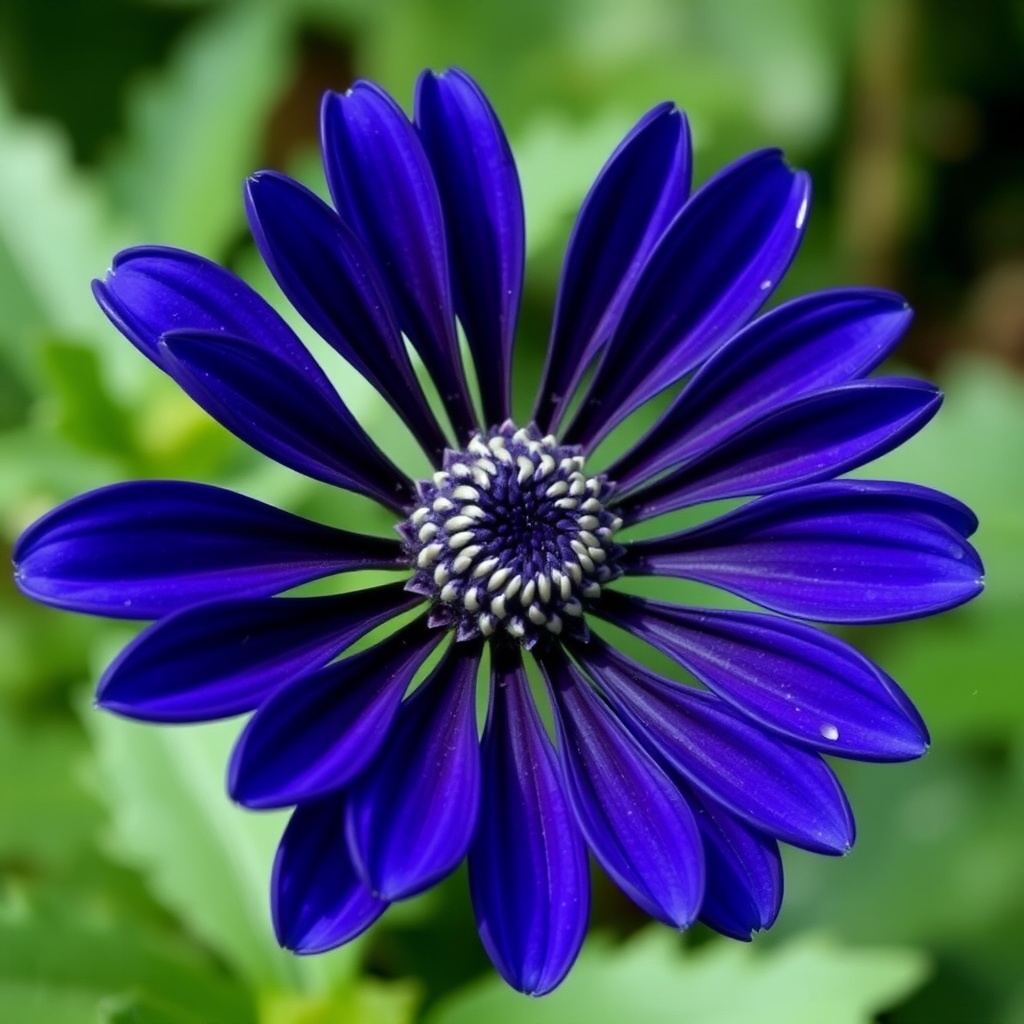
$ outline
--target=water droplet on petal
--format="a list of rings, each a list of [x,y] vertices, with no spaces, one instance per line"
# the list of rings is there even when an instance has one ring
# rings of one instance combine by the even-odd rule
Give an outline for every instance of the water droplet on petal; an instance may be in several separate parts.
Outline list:
[[[820,732],[823,738],[830,741],[836,741],[839,737],[839,729],[834,725],[826,723],[820,727]]]

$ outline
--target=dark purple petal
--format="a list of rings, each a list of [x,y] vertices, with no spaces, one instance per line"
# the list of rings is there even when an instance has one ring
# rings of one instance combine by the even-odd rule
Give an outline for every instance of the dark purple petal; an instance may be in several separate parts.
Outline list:
[[[605,164],[582,205],[568,245],[546,365],[533,419],[543,431],[555,430],[587,366],[615,329],[629,295],[658,240],[689,197],[691,178],[691,154],[689,130],[684,114],[669,102],[653,108],[637,123]]]
[[[159,343],[167,371],[205,411],[256,450],[309,477],[364,494],[400,513],[415,499],[411,481],[376,446],[338,397],[310,383],[309,372],[250,341],[219,334],[191,331],[171,331]]]
[[[403,419],[429,455],[438,460],[446,445],[445,435],[430,411],[389,306],[386,290],[363,244],[324,201],[294,180],[273,172],[262,172],[249,179],[246,186],[246,207],[252,232],[260,253],[284,293],[309,324],[382,394]]]
[[[277,940],[283,947],[302,954],[315,954],[334,948],[356,937],[380,917],[389,904],[374,896],[359,876],[349,854],[345,836],[345,798],[343,794],[302,805],[294,811],[285,830],[274,862],[271,886],[272,916]]]
[[[477,733],[475,691],[481,648],[478,643],[452,644],[434,671],[400,708],[386,745],[374,763],[354,782],[348,809],[348,835],[361,872],[374,893],[394,901],[425,890],[452,871],[466,855],[476,824],[480,795],[480,753]]]
[[[691,785],[750,824],[782,840],[818,853],[843,854],[854,841],[854,827],[849,805],[832,771],[818,754],[785,743],[739,715],[718,698],[660,677],[624,657],[594,636],[587,645],[569,642],[572,653],[600,684],[607,698],[637,738],[676,769]]]
[[[757,152],[731,165],[710,181],[689,201],[664,234],[648,260],[603,355],[580,410],[566,432],[565,441],[592,448],[629,412],[694,369],[752,317],[778,284],[796,252],[803,233],[810,193],[809,177],[788,168],[777,150]]]
[[[104,280],[92,283],[97,302],[113,324],[149,358],[163,369],[163,355],[157,348],[160,338],[171,329],[217,332],[248,339],[300,368],[315,367],[310,381],[330,393],[334,390],[316,369],[313,360],[298,338],[266,300],[233,273],[200,256],[181,250],[157,246],[143,246],[120,251]]]
[[[16,582],[27,595],[41,602],[72,610],[123,618],[156,618],[195,603],[238,596],[266,597],[315,579],[356,569],[399,568],[404,559],[397,541],[350,533],[301,518],[233,492],[203,484],[168,481],[139,481],[102,488],[73,499],[41,518],[22,535],[14,550]]]
[[[210,720],[252,711],[283,683],[321,668],[362,635],[416,605],[422,599],[405,591],[400,582],[347,594],[304,598],[246,598],[189,606],[154,623],[125,648],[100,679],[96,703],[107,709],[135,719],[160,722],[193,722]]]
[[[650,432],[608,470],[608,476],[626,489],[664,469],[713,447],[754,420],[798,398],[861,377],[880,363],[894,348],[911,320],[912,312],[900,296],[882,291],[846,289],[820,292],[793,300],[759,318],[721,347],[698,371]]]
[[[728,812],[711,801],[689,793],[704,843],[707,879],[700,919],[704,924],[728,936],[744,941],[750,940],[752,933],[772,926],[781,908],[783,893],[783,870],[777,841],[764,834],[743,824]]]
[[[838,476],[892,450],[922,428],[936,413],[943,397],[935,386],[912,379],[874,379],[840,385],[796,400],[762,416],[649,485],[627,495],[619,502],[618,513],[628,522],[636,522],[702,502],[754,494],[762,494]]]
[[[601,614],[669,655],[712,691],[763,726],[788,738],[832,754],[865,760],[898,761],[920,757],[929,745],[926,727],[908,698],[882,670],[842,640],[809,626],[765,614],[724,610],[685,608],[607,593],[602,598]]]
[[[469,857],[469,880],[481,941],[499,972],[512,987],[531,995],[541,995],[553,989],[568,972],[583,942],[589,911],[589,882],[584,844],[563,789],[556,758],[533,701],[516,647],[492,646],[492,701],[482,745],[484,801]]]
[[[497,116],[478,84],[461,70],[449,70],[439,75],[426,71],[419,80],[416,98],[416,123],[434,173],[443,209],[455,306],[476,365],[485,422],[497,425],[509,417],[511,359],[522,286],[525,255],[525,231],[522,195],[513,156]]]
[[[701,581],[726,590],[777,612],[828,622],[882,622],[924,616],[964,603],[983,589],[983,568],[976,552],[962,537],[975,523],[968,509],[946,496],[918,486],[864,481],[841,481],[796,488],[762,498],[699,527],[673,535],[630,545],[620,563],[626,573],[664,575]]]
[[[559,740],[559,756],[568,793],[582,831],[599,862],[617,884],[648,914],[680,930],[693,923],[702,901],[704,885],[703,849],[693,813],[676,785],[596,695],[588,682],[558,649],[538,658],[554,699]]]
[[[323,796],[344,786],[366,766],[388,738],[391,723],[418,667],[445,634],[427,627],[425,617],[420,617],[373,647],[282,686],[267,699],[249,721],[234,748],[229,769],[228,788],[234,800],[248,807],[258,809],[288,806]]]
[[[326,177],[334,203],[343,221],[357,234],[384,277],[401,329],[409,336],[434,380],[461,443],[465,443],[476,428],[476,416],[470,400],[458,348],[448,270],[445,234],[441,204],[431,168],[415,128],[392,98],[375,84],[360,80],[344,94],[328,93],[323,100],[321,128]]]

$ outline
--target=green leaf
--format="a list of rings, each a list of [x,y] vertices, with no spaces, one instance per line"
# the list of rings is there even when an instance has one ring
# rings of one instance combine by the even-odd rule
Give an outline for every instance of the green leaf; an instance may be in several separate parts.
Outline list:
[[[251,999],[241,986],[219,975],[211,964],[181,945],[140,930],[86,928],[64,922],[60,924],[0,923],[0,1019],[20,1023],[37,1020],[50,1024],[62,1021],[92,1021],[99,1020],[186,1024],[238,1024],[252,1017]],[[45,1007],[45,1013],[33,1017],[32,1003]],[[128,1009],[150,1008],[134,1017]],[[26,1017],[14,1009],[25,1006]]]
[[[567,1021],[585,1021],[589,1024],[719,1024],[753,1021],[763,1024],[866,1024],[881,1010],[899,1003],[920,985],[928,972],[925,959],[912,949],[846,948],[819,936],[806,937],[773,950],[718,939],[695,951],[684,952],[677,937],[667,930],[651,926],[618,947],[592,940],[560,989],[540,1001],[527,1001],[494,977],[450,997],[428,1018],[429,1024],[563,1024]]]
[[[269,915],[269,881],[274,852],[286,819],[285,813],[256,814],[232,805],[225,793],[224,778],[230,746],[239,728],[237,721],[193,727],[151,727],[90,710],[85,721],[96,743],[101,779],[100,791],[107,800],[114,827],[108,846],[111,856],[139,868],[148,878],[155,894],[179,915],[188,926],[258,988],[294,990],[323,988],[341,982],[354,970],[357,960],[353,944],[329,956],[299,959],[277,947]]]
[[[177,48],[169,66],[158,76],[140,85],[130,99],[126,145],[109,167],[117,202],[134,220],[140,235],[149,241],[172,244],[214,256],[222,253],[244,225],[241,191],[242,180],[254,171],[271,109],[282,93],[290,75],[292,38],[287,4],[230,4],[205,16]]]
[[[0,713],[0,857],[27,860],[35,867],[65,864],[92,841],[100,823],[100,810],[78,783],[77,775],[86,753],[84,738],[71,724],[39,721],[29,723],[16,721],[7,713]]]
[[[23,380],[33,380],[38,368],[31,339],[44,330],[57,330],[73,336],[91,336],[105,323],[90,294],[89,281],[103,270],[125,239],[105,209],[96,182],[73,166],[67,141],[54,126],[15,116],[5,96],[0,92],[0,261],[0,307],[4,312],[0,330],[0,343]]]
[[[44,343],[41,350],[48,404],[53,410],[56,429],[77,447],[120,458],[133,453],[133,435],[128,411],[114,398],[102,377],[98,356],[94,349],[85,345],[62,339],[50,339]]]
[[[260,1002],[259,1024],[412,1024],[421,998],[419,986],[409,981],[385,982],[372,978],[359,978],[328,996],[304,996],[292,994],[270,994]]]

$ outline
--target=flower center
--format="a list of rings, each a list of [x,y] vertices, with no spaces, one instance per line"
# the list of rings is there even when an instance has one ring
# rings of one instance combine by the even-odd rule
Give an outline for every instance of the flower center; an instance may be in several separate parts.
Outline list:
[[[585,637],[584,604],[600,595],[602,586],[620,573],[614,564],[620,551],[613,538],[622,521],[604,508],[613,487],[601,476],[587,477],[579,447],[559,445],[554,436],[542,436],[534,426],[520,429],[510,422],[483,434],[476,434],[463,451],[446,451],[443,469],[416,485],[420,503],[400,529],[406,541],[414,573],[406,588],[434,599],[431,625],[454,627],[460,640],[503,630],[531,648],[544,633],[560,634],[564,629]]]

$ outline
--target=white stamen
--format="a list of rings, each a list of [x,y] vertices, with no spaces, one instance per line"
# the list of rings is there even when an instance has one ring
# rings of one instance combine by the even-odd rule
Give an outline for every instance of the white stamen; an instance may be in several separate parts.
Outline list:
[[[448,519],[444,523],[444,528],[447,533],[455,533],[466,529],[475,525],[474,518],[459,514]]]
[[[419,526],[429,514],[429,509],[422,507],[418,507],[413,513],[411,517],[411,521],[414,526]]]
[[[540,574],[537,578],[537,588],[541,601],[546,604],[550,602],[552,589],[550,577],[546,574]]]
[[[500,562],[500,558],[496,557],[490,557],[480,562],[474,570],[473,577],[478,578],[489,575],[497,567]]]
[[[506,614],[506,606],[505,608],[506,598],[502,595],[500,595],[491,601],[491,613],[499,620],[504,618]]]
[[[562,620],[560,616],[556,614],[554,614],[549,617],[546,627],[549,631],[556,635],[562,633]]]
[[[447,566],[442,563],[435,567],[433,576],[436,587],[441,587],[449,581],[451,574]]]
[[[504,595],[509,600],[517,594],[522,584],[522,579],[521,575],[516,575],[507,585],[505,588]]]
[[[534,463],[528,457],[520,455],[516,458],[516,462],[519,467],[519,471],[517,475],[518,484],[522,484],[534,474],[535,468]]]
[[[475,535],[472,531],[466,531],[458,532],[450,536],[448,540],[449,547],[453,549],[459,549],[466,546],[473,540]]]
[[[449,511],[454,508],[454,504],[447,498],[443,496],[439,496],[433,502],[432,507],[435,512],[442,513]]]
[[[455,583],[449,581],[441,590],[439,596],[442,601],[446,603],[451,603],[455,601],[458,595],[458,588]]]
[[[438,534],[438,527],[433,522],[428,522],[423,524],[420,528],[417,535],[419,540],[424,544],[432,540]]]
[[[549,485],[545,492],[545,496],[549,498],[557,498],[568,493],[569,485],[563,480],[559,480]]]
[[[440,557],[444,550],[443,544],[435,543],[431,543],[422,548],[417,557],[417,564],[419,568],[427,568]]]
[[[487,584],[487,592],[493,592],[502,587],[513,571],[509,567],[505,567],[494,572]]]
[[[563,497],[565,498],[560,498],[554,503],[557,508],[568,510],[575,509],[579,504],[578,499],[571,497]]]
[[[453,497],[462,501],[475,501],[479,500],[480,495],[478,491],[471,486],[465,484],[461,484],[453,489],[452,494]]]
[[[443,471],[438,471],[433,474],[433,481],[438,488],[443,488],[448,484],[450,477],[448,473]]]
[[[536,583],[530,578],[524,585],[520,594],[520,603],[525,607],[532,605],[536,590]]]
[[[476,588],[471,588],[464,593],[463,604],[467,611],[474,613],[479,612],[480,606],[478,596],[478,592]]]

